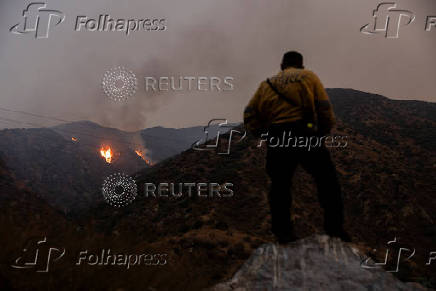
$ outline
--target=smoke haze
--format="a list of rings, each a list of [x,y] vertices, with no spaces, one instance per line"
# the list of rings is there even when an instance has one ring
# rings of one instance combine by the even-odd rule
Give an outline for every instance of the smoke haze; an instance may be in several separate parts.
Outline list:
[[[380,35],[371,36],[360,33],[359,29],[371,21],[372,12],[380,2],[364,0],[303,1],[291,0],[263,1],[257,0],[187,0],[183,1],[153,0],[146,1],[132,0],[127,3],[118,1],[47,1],[47,8],[61,11],[66,15],[65,22],[51,29],[49,39],[36,39],[30,35],[16,35],[9,32],[10,27],[22,21],[22,13],[30,1],[0,0],[0,84],[1,88],[0,107],[18,110],[70,120],[89,120],[108,126],[132,131],[151,126],[182,127],[207,124],[211,118],[226,118],[233,122],[241,121],[243,109],[261,81],[278,71],[281,57],[287,50],[298,50],[305,56],[305,67],[318,74],[326,87],[350,88],[379,94],[395,99],[415,99],[435,102],[436,29],[425,31],[426,16],[436,15],[436,4],[435,0],[409,1],[396,1],[399,9],[412,10],[417,16],[411,25],[401,27],[399,39],[387,39]],[[217,92],[199,91],[165,92],[150,95],[143,89],[145,76],[202,76],[233,77],[234,90]],[[101,14],[108,14],[114,18],[166,18],[166,31],[132,32],[127,37],[123,32],[73,31],[77,15],[97,18]],[[110,102],[101,89],[103,73],[116,66],[123,66],[134,72],[138,79],[138,91],[126,104]],[[0,111],[0,117],[23,120],[29,117]],[[58,123],[47,119],[31,119],[35,124],[52,125]],[[23,125],[0,123],[0,127],[18,127]]]

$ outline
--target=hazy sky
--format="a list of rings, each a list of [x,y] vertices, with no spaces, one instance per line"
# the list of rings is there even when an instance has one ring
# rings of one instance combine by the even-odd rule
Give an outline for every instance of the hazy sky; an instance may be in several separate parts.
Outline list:
[[[160,125],[170,127],[183,127],[206,124],[211,118],[227,118],[233,122],[241,121],[242,111],[261,81],[278,71],[282,54],[289,50],[297,50],[303,53],[306,67],[317,73],[326,87],[350,88],[380,94],[395,99],[414,99],[436,102],[436,26],[430,31],[425,31],[426,16],[436,16],[436,0],[396,1],[398,9],[411,10],[416,16],[415,21],[406,27],[403,21],[398,39],[387,39],[382,34],[366,35],[359,32],[362,26],[372,21],[372,12],[380,2],[371,0],[183,0],[135,0],[123,1],[107,0],[85,1],[47,0],[47,9],[61,10],[65,15],[65,22],[51,28],[48,39],[36,39],[30,34],[19,35],[8,32],[12,26],[22,21],[22,12],[31,1],[0,0],[0,107],[29,112],[69,120],[90,120],[108,126],[131,130]],[[150,95],[143,89],[145,76],[202,76],[233,77],[234,90],[217,92],[188,90]],[[96,19],[101,14],[107,14],[116,19],[166,18],[166,31],[134,32],[127,36],[122,32],[74,31],[76,17],[80,15]],[[125,103],[113,103],[102,93],[101,84],[104,72],[116,66],[123,66],[134,72],[138,79],[138,91]],[[23,120],[27,116],[0,111],[0,118]],[[54,124],[48,120],[32,118],[31,122],[47,125]],[[2,121],[0,127],[15,127],[21,124],[9,124]]]

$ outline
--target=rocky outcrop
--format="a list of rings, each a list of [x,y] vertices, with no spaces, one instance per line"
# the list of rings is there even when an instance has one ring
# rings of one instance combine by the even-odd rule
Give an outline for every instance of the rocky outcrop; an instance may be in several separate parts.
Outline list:
[[[361,257],[358,250],[350,245],[342,242],[338,239],[329,237],[325,235],[317,235],[286,245],[281,245],[269,243],[261,246],[256,250],[230,281],[216,285],[211,290],[217,291],[232,290],[359,290],[427,290],[418,285],[401,282],[391,274],[380,269],[366,269],[361,267]]]

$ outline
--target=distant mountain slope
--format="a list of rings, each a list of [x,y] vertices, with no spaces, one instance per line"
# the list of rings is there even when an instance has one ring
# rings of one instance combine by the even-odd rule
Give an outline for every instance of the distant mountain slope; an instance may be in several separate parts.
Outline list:
[[[100,186],[104,175],[112,172],[113,168],[124,169],[122,164],[120,168],[116,163],[108,165],[99,153],[99,146],[94,148],[67,140],[55,131],[51,129],[9,129],[0,132],[0,150],[3,154],[7,165],[17,178],[30,188],[37,190],[43,198],[63,211],[77,207],[82,208],[96,199],[92,195]],[[144,163],[133,153],[132,158],[136,159],[137,164],[136,169],[140,169],[139,165]]]
[[[23,255],[23,249],[28,241],[37,239],[41,240],[45,236],[50,238],[52,243],[57,243],[60,241],[64,241],[70,236],[71,226],[65,217],[61,213],[50,206],[34,192],[17,182],[5,165],[3,161],[4,157],[0,155],[0,242],[1,246],[0,251],[0,289],[5,290],[17,290],[16,282],[26,282],[27,288],[41,290],[41,285],[37,283],[41,281],[40,276],[38,279],[38,273],[28,272],[25,276],[21,273],[11,267],[19,255]],[[52,280],[56,277],[50,275],[47,277]],[[62,284],[55,284],[59,287]],[[44,286],[48,286],[46,281]]]
[[[340,97],[330,93],[339,118],[338,126],[334,134],[348,137],[348,146],[344,148],[331,148],[345,196],[346,226],[355,241],[364,242],[370,249],[385,250],[387,242],[397,237],[407,246],[416,248],[415,263],[406,263],[397,276],[410,281],[414,277],[434,280],[434,265],[427,268],[425,264],[436,237],[434,225],[436,220],[434,195],[436,187],[435,183],[436,157],[433,150],[420,145],[421,134],[405,135],[407,131],[420,124],[432,123],[422,118],[415,120],[412,113],[397,109],[405,107],[401,102],[362,93],[356,94],[355,90],[343,90]],[[273,239],[269,234],[269,212],[267,204],[268,180],[264,170],[265,148],[257,148],[258,140],[248,136],[243,142],[234,144],[230,155],[219,155],[214,152],[188,150],[153,167],[139,172],[135,177],[141,193],[133,204],[114,212],[110,206],[103,204],[93,210],[92,216],[85,216],[84,220],[91,219],[102,230],[121,234],[133,225],[140,230],[137,237],[149,241],[158,241],[172,236],[176,244],[193,244],[198,253],[211,253],[207,246],[200,243],[195,247],[198,233],[206,234],[216,231],[224,231],[228,236],[235,235],[232,247],[238,246],[238,260],[242,259],[262,241]],[[322,232],[322,211],[318,204],[313,183],[309,176],[300,169],[294,179],[294,215],[298,235],[305,236]],[[141,187],[146,183],[182,183],[199,182],[233,183],[234,198],[209,199],[202,197],[188,197],[168,199],[145,198]],[[397,119],[408,120],[407,127],[404,122],[386,118],[384,111],[397,111]],[[362,124],[363,133],[351,127],[350,123]],[[390,140],[386,140],[384,131],[380,132],[379,128],[390,129]],[[368,98],[369,104],[375,104],[373,108],[365,106],[361,98]],[[359,104],[368,110],[359,110],[348,104]],[[217,244],[207,238],[207,244]],[[206,269],[207,262],[201,262]],[[385,104],[380,109],[377,104]],[[432,103],[429,110],[434,107]]]
[[[407,147],[408,143],[412,142],[417,145],[428,150],[434,150],[436,147],[436,103],[420,101],[404,100],[392,100],[382,96],[349,89],[326,89],[332,101],[337,116],[348,125],[361,134],[370,137],[379,142],[389,146],[396,146]]]
[[[104,236],[87,225],[86,230],[70,221],[59,211],[50,206],[34,192],[15,179],[0,157],[0,290],[110,290],[125,287],[129,290],[146,290],[158,285],[160,290],[173,290],[180,278],[173,273],[171,265],[155,267],[143,265],[135,266],[128,270],[123,266],[91,266],[84,264],[80,266],[76,265],[80,251],[101,253],[102,248],[109,249],[114,253],[123,254],[127,251],[134,254],[165,252],[167,247],[164,242],[159,245],[145,244],[125,237],[119,238],[113,235]],[[66,250],[64,254],[57,262],[58,251]],[[50,258],[50,247],[55,249]],[[12,264],[22,268],[13,268]],[[179,278],[173,281],[168,279]],[[48,272],[43,272],[48,267]]]
[[[8,129],[0,131],[0,152],[5,156],[5,162],[18,179],[22,181],[29,187],[37,189],[39,193],[53,205],[65,212],[89,207],[94,203],[102,200],[101,195],[94,195],[96,190],[100,188],[103,181],[106,177],[114,172],[119,171],[131,174],[191,147],[194,142],[202,138],[204,134],[204,127],[198,127],[179,129],[156,127],[137,132],[126,132],[113,128],[106,128],[90,121],[81,121],[48,128]],[[100,153],[100,148],[111,147],[112,157],[111,164],[107,163]],[[215,136],[219,127],[215,126],[210,129],[211,137]],[[139,151],[143,157],[134,152]]]
[[[204,126],[197,126],[193,127],[176,129],[172,128],[157,127],[149,128],[140,131],[140,134],[146,145],[151,151],[152,158],[158,161],[161,161],[190,148],[195,142],[205,137],[204,131],[207,126],[207,122]],[[214,138],[220,130],[220,134],[224,133],[229,129],[219,128],[216,123],[207,128],[209,138]]]
[[[105,272],[90,268],[80,276],[81,282],[88,282],[89,288],[96,288],[100,282],[95,278],[100,278],[105,286],[141,290],[144,280],[156,289],[181,290],[200,290],[231,278],[251,253],[263,243],[274,240],[269,231],[269,214],[267,198],[269,180],[265,173],[265,148],[257,148],[258,140],[250,135],[241,142],[232,144],[231,155],[219,155],[213,151],[198,151],[190,149],[166,159],[152,167],[145,167],[134,175],[139,188],[139,195],[132,204],[118,210],[101,201],[100,181],[90,181],[100,185],[90,191],[90,197],[99,197],[91,207],[69,216],[82,232],[83,236],[94,234],[101,237],[106,244],[119,242],[118,246],[126,246],[129,240],[136,250],[152,246],[167,251],[171,260],[170,267],[155,272],[151,270],[130,273],[113,270],[110,276]],[[426,147],[422,142],[425,138],[425,133],[413,129],[425,124],[431,129],[434,120],[424,117],[433,113],[434,103],[422,109],[428,113],[421,113],[421,103],[413,105],[414,111],[408,112],[409,101],[397,101],[353,90],[343,89],[333,93],[329,91],[339,119],[336,135],[348,136],[348,147],[331,149],[343,189],[345,201],[346,228],[351,234],[354,242],[363,244],[364,250],[378,249],[372,256],[379,261],[383,259],[386,243],[396,237],[407,248],[417,250],[413,260],[403,262],[396,277],[408,281],[418,281],[429,286],[434,286],[436,264],[426,266],[429,251],[433,251],[436,238],[435,220],[435,149]],[[322,211],[317,202],[313,180],[299,169],[294,179],[294,202],[293,211],[298,235],[302,237],[322,233]],[[145,198],[143,190],[144,183],[203,183],[232,183],[233,197],[210,198],[185,195],[181,198]],[[1,133],[6,141],[19,141],[24,144],[39,144],[29,157],[39,154],[38,160],[23,166],[29,169],[45,163],[51,164],[55,152],[77,146],[68,137],[60,138],[59,133],[30,131],[29,137],[23,137],[12,130]],[[104,162],[93,150],[90,154],[113,173],[116,169]],[[159,135],[158,130],[146,132],[144,136]],[[396,112],[396,118],[390,117],[387,111]],[[226,143],[229,136],[221,136],[221,142]],[[17,152],[25,152],[28,148],[17,148]],[[51,144],[45,151],[40,145]],[[52,175],[56,172],[51,168],[47,175]],[[67,182],[63,185],[67,188],[74,183]]]
[[[128,152],[132,152],[137,149],[141,150],[145,149],[147,158],[156,163],[175,155],[191,147],[193,143],[204,137],[205,126],[199,126],[184,128],[177,128],[153,127],[134,132],[127,132],[114,128],[107,128],[89,121],[82,121],[60,125],[52,128],[68,140],[75,137],[88,146],[94,147],[98,147],[103,143],[109,144],[119,151]],[[217,135],[219,128],[216,123],[207,128],[208,132],[211,139]],[[220,129],[223,134],[226,130]]]

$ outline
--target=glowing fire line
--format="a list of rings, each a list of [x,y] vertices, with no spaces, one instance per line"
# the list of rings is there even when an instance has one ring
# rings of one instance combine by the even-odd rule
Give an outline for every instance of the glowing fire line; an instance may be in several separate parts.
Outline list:
[[[153,165],[152,161],[151,160],[146,158],[146,156],[144,152],[140,150],[135,150],[135,153],[143,159],[146,163],[147,164],[151,166],[152,165]]]
[[[103,147],[101,150],[100,148],[100,153],[103,158],[105,158],[105,159],[107,163],[111,163],[112,161],[112,153],[110,148],[107,148],[106,151]]]

